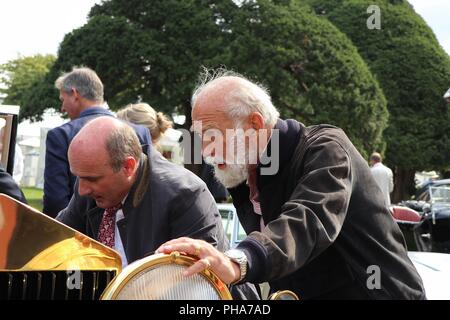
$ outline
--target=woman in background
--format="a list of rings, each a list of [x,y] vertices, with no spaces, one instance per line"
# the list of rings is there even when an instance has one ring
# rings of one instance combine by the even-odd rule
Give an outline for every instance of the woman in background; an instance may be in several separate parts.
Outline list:
[[[147,127],[150,132],[152,140],[153,145],[157,148],[158,151],[162,152],[161,148],[158,144],[158,142],[161,137],[167,129],[172,128],[172,123],[164,114],[160,112],[156,112],[149,104],[145,103],[139,103],[137,104],[129,104],[121,109],[117,113],[117,117],[120,119]]]

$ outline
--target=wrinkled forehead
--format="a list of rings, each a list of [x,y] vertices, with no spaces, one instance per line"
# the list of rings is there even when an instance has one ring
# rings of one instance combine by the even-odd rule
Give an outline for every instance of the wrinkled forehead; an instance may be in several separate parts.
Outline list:
[[[193,118],[197,117],[202,114],[206,113],[207,111],[214,112],[218,112],[223,111],[227,104],[227,99],[240,85],[240,79],[232,77],[224,77],[226,78],[217,79],[206,85],[197,96],[194,103],[193,110]]]
[[[196,103],[192,113],[192,118],[193,124],[191,130],[195,132],[199,132],[198,128],[201,126],[203,131],[213,128],[219,129],[224,128],[232,128],[233,124],[226,111],[226,102],[223,96],[215,94],[216,95],[206,95],[200,96]]]
[[[193,116],[192,122],[191,131],[198,134],[202,134],[209,130],[218,130],[224,132],[228,129],[235,129],[236,126],[235,121],[233,121],[225,111],[225,109],[206,108],[203,112],[198,112],[195,117]]]
[[[69,157],[73,159],[86,158],[94,161],[106,159],[109,159],[109,155],[107,151],[105,137],[98,133],[94,131],[84,131],[77,134],[70,144],[68,152]]]

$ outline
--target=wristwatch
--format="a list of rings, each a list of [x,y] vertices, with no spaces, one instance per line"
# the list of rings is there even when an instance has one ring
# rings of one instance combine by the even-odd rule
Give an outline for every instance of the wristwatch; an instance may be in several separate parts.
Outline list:
[[[247,257],[243,251],[238,249],[231,249],[223,253],[234,262],[238,264],[240,268],[240,278],[232,284],[238,283],[242,281],[245,277],[247,272]]]

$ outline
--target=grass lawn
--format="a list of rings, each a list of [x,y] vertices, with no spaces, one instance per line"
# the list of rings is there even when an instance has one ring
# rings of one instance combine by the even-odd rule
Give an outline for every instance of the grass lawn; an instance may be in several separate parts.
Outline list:
[[[21,188],[29,205],[35,208],[41,212],[42,212],[43,206],[42,200],[43,198],[43,190],[41,189],[36,188],[32,187],[23,187]]]

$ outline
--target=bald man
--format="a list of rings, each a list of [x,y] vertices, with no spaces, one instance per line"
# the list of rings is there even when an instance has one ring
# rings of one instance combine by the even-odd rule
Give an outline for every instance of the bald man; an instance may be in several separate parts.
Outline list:
[[[213,198],[201,180],[188,171],[167,161],[151,147],[148,157],[142,152],[139,141],[132,128],[119,120],[109,117],[100,117],[88,123],[74,138],[69,147],[68,155],[71,172],[77,177],[76,190],[67,208],[61,211],[56,219],[98,240],[104,224],[106,209],[119,206],[115,220],[114,242],[103,242],[121,253],[124,265],[136,260],[153,251],[163,242],[179,236],[188,236],[205,240],[223,250],[226,244],[221,224],[221,220]]]
[[[73,139],[69,147],[68,156],[71,173],[77,177],[74,194],[68,206],[59,213],[57,220],[119,251],[124,266],[153,252],[164,242],[179,237],[189,237],[203,240],[222,251],[228,250],[228,242],[224,233],[219,212],[213,198],[203,181],[189,171],[168,161],[150,145],[147,155],[142,152],[139,141],[133,129],[125,123],[111,117],[99,117],[87,123]],[[257,299],[258,295],[254,286],[242,286],[232,289],[233,297],[241,299]]]
[[[194,93],[192,99],[193,128],[204,139],[202,152],[206,161],[214,165],[216,177],[229,189],[241,223],[248,235],[235,249],[222,253],[203,241],[183,238],[170,241],[158,248],[158,252],[181,251],[198,255],[202,259],[190,268],[189,274],[201,271],[207,265],[227,283],[246,282],[259,283],[268,281],[272,291],[290,289],[303,299],[425,299],[425,294],[421,278],[408,257],[401,231],[392,218],[367,164],[341,129],[328,125],[307,127],[295,120],[281,120],[266,89],[237,74],[223,72],[211,77],[208,73]]]

